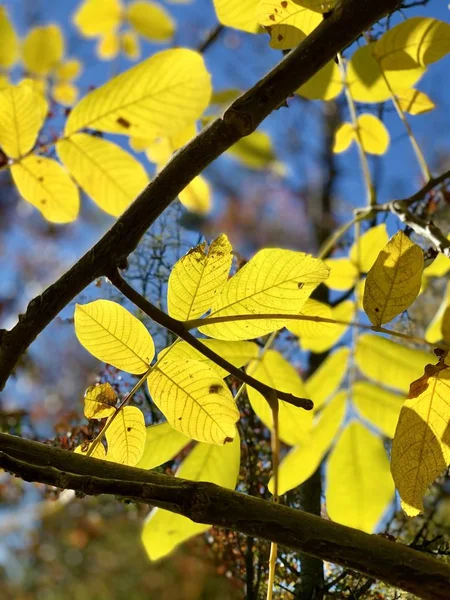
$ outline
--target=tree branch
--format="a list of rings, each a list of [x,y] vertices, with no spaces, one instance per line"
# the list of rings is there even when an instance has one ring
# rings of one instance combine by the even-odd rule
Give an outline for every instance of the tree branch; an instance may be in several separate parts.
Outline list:
[[[370,535],[301,511],[225,489],[210,483],[194,482],[86,457],[58,448],[6,434],[0,432],[0,467],[28,481],[38,482],[89,495],[110,494],[159,507],[189,517],[194,521],[231,529],[247,535],[262,538],[359,572],[429,600],[447,600],[450,581],[450,566],[418,551],[375,535]]]
[[[264,119],[341,50],[375,22],[398,7],[399,0],[343,0],[332,12],[296,49],[291,52],[263,78],[231,105],[222,117],[216,120],[176,154],[96,245],[57,281],[30,302],[24,315],[19,315],[19,321],[11,331],[0,331],[0,390],[2,389],[20,357],[37,336],[64,307],[90,283],[116,266],[123,267],[129,254],[134,251],[142,236],[149,227],[195,176],[240,139],[252,133]]]

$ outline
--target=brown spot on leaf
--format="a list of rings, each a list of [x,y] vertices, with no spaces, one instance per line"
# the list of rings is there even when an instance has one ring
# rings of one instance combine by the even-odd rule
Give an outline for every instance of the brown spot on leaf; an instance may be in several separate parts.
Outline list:
[[[274,16],[273,14],[269,16],[269,19],[273,21],[275,21],[275,14]]]
[[[46,199],[41,199],[40,203],[43,205],[47,204],[46,203]]]
[[[130,432],[132,428],[131,427],[127,427],[127,431]]]
[[[233,438],[227,437],[224,440],[224,444],[229,443],[231,443],[233,440]]]
[[[219,392],[222,388],[222,386],[218,384],[214,384],[209,387],[209,393],[211,394],[215,393],[219,393]]]
[[[376,310],[374,311],[378,313],[380,309],[377,307],[373,310]]]
[[[131,124],[129,121],[122,117],[118,117],[117,119],[117,123],[123,127],[128,129],[131,125]]]
[[[283,0],[281,3],[281,7],[283,8],[287,8],[288,4],[289,3],[285,0]]]
[[[304,284],[303,282],[299,282],[297,285],[298,289],[302,289],[304,285]]]
[[[38,181],[41,182],[45,181],[44,180],[44,177],[42,176],[40,177],[38,177]]]
[[[278,33],[277,40],[281,42],[283,39],[283,35],[279,34]]]

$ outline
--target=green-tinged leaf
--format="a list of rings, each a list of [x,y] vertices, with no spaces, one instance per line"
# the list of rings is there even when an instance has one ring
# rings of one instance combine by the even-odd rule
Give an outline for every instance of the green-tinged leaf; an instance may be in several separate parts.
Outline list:
[[[59,65],[64,55],[64,39],[61,29],[56,25],[52,24],[45,26],[39,26],[31,29],[24,40],[23,47],[23,59],[24,65],[27,71],[35,75],[46,76]]]
[[[13,66],[17,59],[19,52],[19,41],[16,33],[8,15],[7,9],[4,7],[0,7],[0,37],[1,41],[0,48],[0,68],[9,69]]]
[[[224,317],[249,314],[298,314],[314,289],[327,278],[329,271],[324,262],[304,253],[280,249],[262,249],[256,255],[228,281],[213,306],[210,317]],[[242,340],[255,338],[284,327],[284,320],[263,319],[259,320],[239,320],[203,326],[200,331],[211,337],[227,340]]]
[[[153,425],[146,428],[146,437],[143,454],[140,460],[136,465],[137,468],[148,469],[152,469],[165,463],[171,460],[180,453],[182,449],[190,443],[192,440],[176,430],[168,423]]]
[[[294,367],[278,352],[274,350],[268,350],[264,355],[261,360],[250,363],[247,370],[252,377],[280,391],[291,393],[298,397],[306,397],[306,390],[300,376]],[[290,445],[294,445],[305,439],[312,424],[312,413],[279,400],[279,436],[281,440]],[[273,426],[272,412],[267,401],[261,394],[251,387],[247,386],[248,396],[253,409],[262,422],[271,430]]]
[[[403,395],[396,394],[366,381],[358,381],[353,385],[352,392],[352,400],[355,405],[363,417],[369,421],[387,436],[393,439],[401,408],[405,399]]]
[[[147,0],[137,0],[128,4],[126,15],[129,23],[140,35],[149,40],[155,42],[162,42],[169,41],[172,37],[175,31],[175,24],[170,15],[160,4]]]
[[[433,362],[435,356],[431,353],[413,349],[379,336],[371,334],[358,335],[355,356],[355,360],[358,367],[363,374],[375,382],[407,393],[409,389],[410,382],[419,377],[427,363]]]
[[[297,4],[304,7],[322,14],[330,11],[337,6],[339,0],[292,0]]]
[[[423,376],[411,384],[408,398],[403,405],[392,445],[391,468],[395,483],[401,497],[403,509],[410,516],[415,516],[423,511],[423,496],[427,489],[450,463],[450,439],[449,432],[450,412],[450,375],[449,360],[446,356],[441,358],[437,365],[427,365]]]
[[[83,133],[78,133],[57,143],[57,152],[60,159],[80,186],[94,201],[102,210],[114,216],[119,216],[148,184],[148,179],[145,169],[134,157],[117,145],[109,141]]]
[[[211,190],[209,184],[205,178],[200,175],[192,180],[179,194],[179,199],[182,205],[192,212],[202,215],[208,214],[211,210],[212,205],[211,194]]]
[[[350,259],[355,266],[357,266],[360,273],[367,273],[372,267],[378,256],[380,251],[385,247],[389,240],[389,238],[386,227],[384,223],[369,229],[356,240],[353,244],[350,251]]]
[[[241,139],[229,149],[229,153],[239,159],[245,166],[256,169],[264,169],[269,167],[275,162],[276,158],[272,145],[271,139],[268,134],[262,131],[255,131],[255,132]]]
[[[93,451],[90,455],[91,458],[96,458],[102,460],[106,460],[106,452],[104,447],[101,443],[97,443]],[[74,450],[74,452],[80,454],[87,456],[91,444],[87,443],[77,446]]]
[[[366,280],[363,303],[364,309],[373,325],[378,326],[387,323],[409,307],[416,298],[419,293],[421,285],[424,259],[422,249],[411,241],[403,232],[399,230],[390,240],[381,252],[368,274]]]
[[[319,367],[305,382],[306,396],[314,401],[314,411],[316,412],[339,387],[343,379],[347,372],[350,349],[346,347],[342,347],[329,354]]]
[[[259,0],[213,0],[213,2],[217,17],[221,24],[251,33],[257,33],[259,29],[259,25],[256,16],[256,10]]]
[[[329,278],[324,281],[325,285],[331,289],[342,291],[346,291],[355,286],[358,278],[358,270],[349,258],[342,257],[344,258],[334,258],[325,260],[325,263],[330,270]]]
[[[295,93],[312,100],[320,100],[329,101],[339,96],[343,89],[342,79],[338,65],[333,60],[330,61],[302,86]]]
[[[222,234],[212,242],[206,251],[206,243],[200,244],[191,250],[176,263],[171,272],[168,283],[168,311],[171,316],[180,320],[187,320],[199,317],[209,310],[227,282],[233,258],[232,247],[226,235]]]
[[[239,437],[237,433],[234,441],[223,446],[217,446],[209,444],[197,444],[178,469],[176,476],[189,480],[210,482],[228,489],[234,489],[238,478],[240,462],[240,442]],[[142,540],[150,560],[157,560],[169,554],[179,545],[190,538],[210,529],[209,525],[196,523],[185,517],[156,507],[150,514],[144,526],[142,534]]]
[[[73,22],[83,36],[90,37],[102,36],[111,32],[119,27],[122,17],[122,4],[120,0],[85,0],[79,6],[73,17]]]
[[[52,159],[32,154],[11,166],[11,173],[14,181],[20,193],[24,199],[37,208],[48,221],[56,223],[66,223],[76,219],[79,209],[79,194],[78,189],[62,165]]]
[[[163,369],[155,368],[148,378],[148,385],[150,393],[155,403],[175,429],[194,439],[214,444],[224,444],[234,439],[236,432],[236,423],[239,418],[239,412],[236,407],[234,400],[227,386],[212,368],[194,360],[185,359],[164,362]]]
[[[434,343],[443,341],[450,344],[450,283],[447,283],[446,293],[443,297],[441,304],[437,312],[427,328],[425,335],[425,339],[430,343]]]
[[[394,485],[389,468],[389,462],[382,440],[371,432],[360,423],[351,422],[341,435],[328,460],[327,467],[327,477],[326,504],[329,517],[336,522],[371,533],[394,498]]]
[[[81,344],[95,357],[114,366],[119,369],[135,374],[142,374],[147,371],[154,356],[154,344],[151,336],[141,321],[140,321],[119,304],[106,300],[98,300],[84,305],[76,304],[74,319],[76,335]]]
[[[228,106],[242,94],[242,90],[231,88],[225,89],[218,91],[213,91],[211,98],[210,104],[213,105],[224,106]]]
[[[402,110],[412,115],[419,115],[430,111],[435,108],[434,102],[424,93],[418,90],[412,88],[396,91],[396,96],[399,104]]]
[[[140,460],[143,454],[146,437],[146,431],[143,413],[139,408],[132,406],[125,406],[117,413],[106,430],[105,436],[108,445],[107,456],[107,460],[130,466],[135,466]]]
[[[270,46],[275,49],[290,49],[296,46],[319,25],[322,20],[322,16],[318,13],[298,4],[292,0],[285,0],[281,2],[273,0],[260,0],[256,12],[256,16],[260,24],[263,25],[270,35],[271,39]]]
[[[202,56],[194,51],[180,48],[160,52],[138,64],[87,95],[75,106],[66,122],[65,137],[87,127],[107,132],[128,135],[152,140],[159,136],[170,136],[182,130],[199,118],[208,105],[211,93],[210,76],[205,67]]]
[[[87,419],[100,419],[114,414],[117,397],[116,393],[109,383],[105,383],[98,385],[89,387],[85,392],[84,401],[84,413]]]
[[[346,392],[341,392],[334,397],[321,413],[317,423],[301,443],[293,448],[280,463],[279,470],[279,476],[278,491],[280,495],[294,488],[303,483],[315,472],[332,443],[344,419],[346,407]],[[273,494],[274,477],[269,480],[269,489]]]

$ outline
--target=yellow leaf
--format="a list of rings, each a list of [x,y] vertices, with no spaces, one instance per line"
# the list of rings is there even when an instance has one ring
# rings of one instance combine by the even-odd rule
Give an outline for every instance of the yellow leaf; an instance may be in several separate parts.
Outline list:
[[[450,445],[448,424],[450,420],[450,371],[447,357],[442,357],[437,366],[427,365],[423,376],[411,384],[409,396],[403,405],[392,446],[391,467],[393,477],[401,498],[404,510],[410,516],[415,516],[424,509],[422,499],[427,488],[450,463]]]
[[[186,49],[163,50],[114,78],[104,85],[88,94],[73,109],[66,123],[65,135],[68,136],[83,128],[88,127],[107,132],[152,139],[158,136],[169,136],[181,131],[196,120],[208,105],[211,92],[210,76],[205,67],[203,59],[199,53]]]
[[[336,350],[327,356],[320,366],[305,382],[306,396],[314,401],[314,411],[316,412],[339,387],[343,379],[347,372],[347,368],[350,351],[348,347],[341,347]]]
[[[107,140],[83,133],[71,135],[69,139],[64,139],[56,144],[58,156],[65,165],[80,186],[98,205],[102,210],[114,216],[119,216],[148,184],[148,178],[144,168],[134,157],[117,145]]]
[[[298,314],[314,289],[327,278],[329,271],[324,262],[304,253],[281,249],[262,249],[241,269],[228,281],[212,308],[210,317],[224,317],[249,314]],[[285,325],[283,320],[260,319],[262,320],[239,320],[203,326],[200,331],[211,337],[228,340],[252,339],[279,329]]]
[[[99,442],[94,449],[92,454],[89,456],[92,458],[96,458],[102,460],[106,460],[106,452],[104,446]],[[74,452],[80,454],[84,455],[86,456],[90,446],[89,442],[84,444],[82,444],[75,448]]]
[[[241,90],[233,88],[228,88],[218,91],[213,91],[211,98],[211,105],[215,105],[227,107],[242,94]]]
[[[209,213],[211,209],[211,191],[208,182],[200,175],[192,180],[179,194],[179,200],[186,208],[192,212],[203,215]]]
[[[378,63],[376,59],[372,54],[374,50],[374,44],[369,44],[358,49],[352,56],[349,62],[347,72],[347,79],[353,99],[358,102],[371,103],[383,102],[391,98],[391,93],[384,79]],[[394,92],[411,87],[416,84],[425,71],[425,67],[417,67],[413,69],[403,70],[388,70],[384,65],[383,70],[388,81]]]
[[[401,90],[396,91],[396,96],[399,104],[402,110],[412,115],[419,115],[430,111],[434,109],[435,105],[431,99],[424,93],[412,88]]]
[[[107,460],[130,466],[135,466],[140,460],[143,454],[146,437],[146,431],[143,413],[139,408],[131,406],[125,406],[115,415],[107,429],[105,435],[108,446],[107,455]]]
[[[76,219],[79,209],[79,194],[78,189],[64,168],[59,163],[52,159],[32,154],[11,166],[11,173],[14,181],[23,198],[37,208],[48,221],[56,223],[67,223]]]
[[[433,354],[410,348],[379,336],[371,334],[358,335],[355,356],[355,360],[358,367],[363,374],[377,383],[408,393],[410,382],[417,378],[423,372],[424,366],[435,358]]]
[[[219,22],[224,25],[252,33],[257,33],[259,29],[259,25],[255,14],[259,0],[213,0],[214,6]]]
[[[297,4],[304,7],[322,14],[330,11],[337,6],[339,0],[292,0]]]
[[[389,240],[389,237],[386,229],[386,225],[384,223],[370,228],[355,241],[350,250],[350,259],[355,266],[357,266],[360,273],[367,273],[372,267],[378,256],[380,251],[385,247]]]
[[[111,60],[115,58],[119,53],[120,49],[120,36],[114,31],[112,31],[103,35],[98,41],[96,49],[97,56],[102,60]]]
[[[39,26],[30,30],[23,43],[23,60],[26,70],[34,74],[43,76],[47,75],[58,66],[62,59],[64,54],[64,38],[61,30],[57,25]]]
[[[393,439],[401,408],[405,400],[404,396],[393,393],[371,383],[364,381],[358,381],[353,385],[352,392],[352,401],[363,417],[369,421],[387,436]]]
[[[25,78],[20,81],[19,86],[27,86],[32,89],[35,94],[35,98],[41,117],[44,121],[47,116],[48,110],[48,103],[46,99],[47,89],[46,79]]]
[[[190,443],[192,440],[174,429],[168,422],[155,425],[146,428],[146,439],[143,454],[140,460],[136,465],[137,468],[148,469],[152,469],[165,463],[171,460],[180,453],[182,449]]]
[[[236,434],[234,441],[223,446],[217,446],[209,444],[197,444],[180,466],[175,477],[196,481],[206,481],[230,489],[235,488],[239,472],[240,460],[240,444],[239,435]],[[150,560],[157,560],[169,554],[179,545],[190,538],[209,529],[210,525],[196,523],[185,517],[156,507],[150,514],[144,526],[142,534],[142,540]]]
[[[154,355],[154,345],[151,336],[141,321],[140,321],[119,304],[106,300],[98,300],[84,305],[76,304],[74,317],[75,329],[78,340],[93,356],[118,368],[133,374],[142,374],[147,371]]]
[[[286,328],[299,338],[308,340],[317,338],[327,334],[328,329],[334,326],[320,321],[298,320],[286,321]],[[332,315],[330,306],[326,304],[310,298],[305,303],[299,314],[308,317],[318,317],[324,319],[331,319]]]
[[[176,150],[182,147],[194,137],[196,136],[197,132],[196,124],[194,122],[184,129],[170,137],[161,137],[154,140],[147,141],[139,139],[137,144],[142,150],[146,150],[146,155],[149,161],[156,163],[160,167],[166,164]],[[136,151],[140,151],[136,145],[136,138],[132,146]]]
[[[245,365],[251,360],[257,357],[259,352],[259,348],[255,343],[243,341],[231,342],[219,340],[207,339],[200,339],[201,343],[215,352],[232,364],[239,368]],[[207,358],[185,341],[178,341],[160,352],[158,356],[158,367],[163,370],[166,361],[185,359],[191,359],[203,363],[214,370],[221,378],[228,376],[229,372],[219,366],[211,360]]]
[[[256,379],[272,387],[295,395],[299,397],[306,397],[306,390],[300,376],[294,367],[278,352],[274,350],[268,350],[260,361],[251,362],[246,370]],[[279,436],[282,441],[290,445],[298,443],[304,439],[312,423],[312,413],[293,406],[283,401],[279,401]],[[268,403],[260,393],[248,385],[247,391],[250,402],[254,411],[262,422],[271,430],[273,424],[272,413]]]
[[[19,51],[19,42],[13,26],[9,18],[8,13],[5,7],[0,7],[0,37],[1,41],[0,50],[0,68],[9,69],[14,65],[18,57]]]
[[[73,16],[73,22],[83,36],[90,37],[102,36],[111,32],[116,29],[120,25],[122,17],[122,5],[120,0],[84,0],[79,7]]]
[[[77,101],[79,92],[76,86],[69,82],[56,82],[52,89],[52,95],[55,101],[64,106],[72,106]]]
[[[427,278],[432,277],[441,277],[448,273],[450,269],[450,259],[446,256],[444,254],[440,253],[430,265],[424,269],[424,274]],[[450,236],[447,238],[450,239]]]
[[[390,141],[390,136],[388,131],[383,122],[374,115],[370,114],[363,114],[358,117],[358,126],[360,133],[363,149],[368,153],[378,155],[384,154],[388,149]]]
[[[378,257],[368,274],[366,280],[363,303],[364,309],[373,325],[380,326],[390,321],[410,306],[420,291],[423,267],[423,252],[420,247],[413,243],[403,232],[399,230],[390,240]]]
[[[95,386],[91,386],[86,390],[84,400],[84,413],[87,419],[100,419],[114,414],[117,397],[115,391],[109,383],[105,383]]]
[[[324,281],[325,285],[331,289],[342,291],[345,291],[355,286],[358,276],[358,270],[349,258],[334,258],[330,259],[326,259],[325,263],[330,270],[329,278]]]
[[[428,342],[433,343],[444,341],[449,344],[450,340],[449,322],[450,320],[450,283],[447,283],[446,293],[443,298],[440,306],[437,312],[428,327],[425,334],[425,338]]]
[[[374,53],[384,69],[399,70],[409,70],[418,67],[424,67],[440,59],[450,52],[450,25],[442,21],[424,17],[413,17],[407,19],[384,34],[374,45]]]
[[[0,90],[0,145],[7,156],[13,158],[18,158],[25,155],[33,148],[45,119],[45,113],[41,111],[42,106],[39,101],[38,94],[28,85],[22,84],[16,86],[12,85]]]
[[[273,149],[271,140],[268,134],[262,131],[256,131],[248,136],[244,137],[231,147],[228,152],[241,161],[245,166],[256,169],[264,169],[269,167],[276,159]]]
[[[350,146],[354,139],[355,133],[352,124],[347,122],[343,122],[335,132],[335,136],[333,148],[333,153],[340,153],[346,151]]]
[[[332,60],[331,60],[301,87],[295,93],[312,100],[321,100],[328,101],[337,97],[342,92],[343,86],[342,79],[338,65]]]
[[[168,311],[171,316],[179,320],[187,320],[199,317],[209,310],[227,282],[233,258],[232,247],[226,235],[222,234],[212,242],[206,252],[206,243],[200,244],[191,250],[176,263],[171,272],[168,283]]]
[[[78,78],[82,71],[82,64],[79,60],[75,59],[70,59],[60,64],[55,71],[55,77],[58,81],[63,82],[67,82],[72,81]]]
[[[136,33],[130,30],[122,33],[120,37],[120,45],[121,49],[127,57],[131,60],[138,60],[141,55],[141,51],[139,39]]]
[[[280,495],[300,485],[313,475],[333,441],[339,429],[344,418],[346,407],[346,392],[341,392],[334,397],[321,413],[318,421],[300,444],[294,447],[281,462],[279,468],[279,476],[278,491]],[[272,476],[268,485],[269,490],[273,493],[274,480]]]
[[[344,334],[349,327],[348,323],[352,321],[355,311],[354,302],[351,300],[339,303],[336,307],[331,308],[322,304],[320,316],[327,318],[331,318],[337,321],[343,321],[343,324],[318,323],[319,327],[315,328],[307,327],[305,322],[299,320],[287,322],[287,328],[299,337],[299,341],[303,350],[308,350],[315,353],[322,353],[332,348]],[[320,312],[316,307],[320,304],[310,300],[303,308],[301,312],[305,315],[307,309],[311,316]]]
[[[260,0],[257,7],[256,16],[260,24],[264,26],[271,36],[270,46],[275,49],[289,49],[296,46],[319,25],[322,20],[322,16],[318,13],[296,3],[292,0],[285,0],[281,2],[273,0]]]
[[[206,365],[194,360],[184,359],[164,362],[163,370],[156,367],[151,373],[148,379],[148,387],[153,400],[172,426],[177,430],[194,439],[215,444],[224,444],[235,438],[236,428],[235,424],[239,418],[239,412],[229,389],[215,371]]]
[[[175,24],[169,13],[160,5],[154,2],[147,0],[137,0],[128,5],[126,16],[130,25],[142,36],[147,39],[154,42],[163,42],[168,41],[173,37],[175,30]]]
[[[392,501],[394,496],[394,485],[389,468],[389,462],[381,439],[372,433],[360,423],[351,422],[341,435],[328,460],[327,470],[326,506],[329,517],[336,522],[372,533],[377,524]]]

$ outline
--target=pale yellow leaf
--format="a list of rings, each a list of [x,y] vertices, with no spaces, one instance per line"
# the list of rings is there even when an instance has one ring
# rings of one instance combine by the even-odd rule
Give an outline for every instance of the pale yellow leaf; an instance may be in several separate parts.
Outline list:
[[[106,460],[106,452],[104,447],[101,443],[97,443],[90,457],[95,458],[102,460]],[[74,452],[86,456],[91,444],[86,443],[80,445],[74,449]]]
[[[289,49],[296,46],[319,25],[322,20],[322,16],[318,13],[296,3],[292,0],[285,0],[281,2],[274,0],[260,0],[257,8],[256,15],[259,22],[267,30],[271,37],[270,46],[275,49]]]
[[[332,520],[345,525],[363,530],[368,533],[372,533],[394,497],[394,485],[389,468],[389,462],[382,440],[361,424],[356,422],[351,422],[341,435],[328,460],[327,467],[326,507],[329,516]]]
[[[428,342],[433,343],[444,341],[449,344],[450,340],[449,322],[450,320],[450,283],[447,283],[446,292],[442,299],[440,307],[425,332],[425,338]]]
[[[251,376],[275,389],[292,394],[298,397],[306,397],[306,390],[298,372],[280,353],[274,350],[268,350],[263,356],[261,360],[252,362],[248,365],[247,371]],[[290,445],[294,445],[305,439],[312,423],[312,412],[299,408],[280,400],[279,405],[279,436],[282,441]],[[273,425],[272,412],[266,399],[258,391],[247,385],[248,396],[253,409],[262,422],[270,429]]]
[[[147,371],[154,356],[154,345],[150,334],[141,321],[140,321],[119,304],[106,300],[97,300],[84,305],[76,304],[74,319],[76,335],[81,344],[95,357],[114,366],[119,369],[135,374],[142,374]]]
[[[335,61],[331,60],[301,87],[295,93],[312,100],[320,100],[329,101],[339,96],[343,89],[342,79],[339,68]]]
[[[73,22],[83,36],[90,37],[102,36],[111,32],[119,27],[122,17],[122,4],[120,0],[85,0],[79,6],[73,16]]]
[[[326,286],[334,290],[345,291],[355,286],[358,276],[358,270],[349,258],[344,257],[342,258],[325,259],[325,263],[330,270],[330,275],[324,282]]]
[[[85,96],[73,109],[66,123],[65,134],[67,136],[87,127],[111,133],[116,133],[150,139],[160,136],[171,136],[181,131],[198,119],[208,105],[211,93],[210,75],[206,69],[201,55],[194,51],[180,48],[160,52],[141,62],[127,71],[115,77],[104,85]]]
[[[119,53],[120,49],[120,43],[121,37],[114,31],[103,34],[98,41],[96,48],[96,53],[98,57],[102,60],[111,60],[115,58]]]
[[[31,154],[11,166],[11,174],[18,189],[23,198],[37,208],[48,221],[56,223],[66,223],[76,219],[79,209],[79,194],[78,189],[62,165],[52,159],[42,156]]]
[[[176,263],[171,272],[168,283],[168,311],[171,316],[179,320],[187,320],[199,317],[209,310],[222,291],[227,281],[233,258],[232,247],[226,235],[222,234],[212,242],[206,251],[206,243],[200,244],[191,250]]]
[[[192,212],[203,215],[208,214],[211,210],[211,192],[209,184],[203,176],[199,175],[192,180],[179,194],[179,199],[183,206]]]
[[[347,122],[343,122],[338,128],[335,133],[335,137],[334,141],[333,150],[334,153],[340,153],[345,151],[349,148],[352,143],[354,139],[355,133],[352,124]]]
[[[1,41],[0,48],[0,68],[9,69],[14,65],[18,57],[19,51],[19,40],[12,24],[9,18],[7,9],[3,5],[0,9],[0,37]]]
[[[180,453],[182,449],[190,443],[192,440],[174,429],[168,422],[160,424],[153,425],[146,428],[146,437],[143,454],[140,460],[136,465],[137,468],[148,469],[152,469],[165,463],[171,460]]]
[[[329,328],[334,326],[331,324],[313,320],[290,320],[286,322],[286,328],[302,340],[314,339],[318,337],[326,336]],[[306,301],[299,314],[306,317],[324,319],[332,319],[332,314],[330,306],[326,304],[310,298],[309,297]]]
[[[50,24],[52,25],[34,27],[30,30],[25,39],[23,45],[23,60],[25,68],[30,73],[43,76],[47,75],[58,66],[62,59],[64,54],[64,38],[61,30],[58,25]]]
[[[212,308],[210,317],[230,317],[238,315],[255,314],[298,314],[314,289],[327,278],[329,271],[324,262],[304,253],[281,249],[262,249],[241,269],[228,281]],[[257,320],[239,320],[204,326],[199,330],[211,337],[228,340],[242,340],[255,338],[284,327],[283,319],[259,319]]]
[[[256,16],[256,10],[259,0],[213,0],[214,6],[219,22],[224,25],[252,33],[258,32],[259,26]]]
[[[70,59],[60,64],[55,71],[55,77],[58,81],[63,82],[73,81],[78,78],[82,71],[82,64],[79,60],[75,59]]]
[[[80,186],[94,201],[102,210],[114,216],[119,216],[148,184],[148,178],[145,170],[137,159],[117,145],[110,141],[83,133],[79,133],[62,140],[56,144],[58,156]]]
[[[131,60],[138,60],[141,55],[141,50],[139,38],[137,34],[134,31],[131,30],[121,33],[120,38],[120,45],[121,49],[127,57]]]
[[[387,151],[390,141],[390,136],[386,127],[380,119],[374,115],[366,113],[359,116],[357,121],[362,145],[365,152],[370,154],[381,155]]]
[[[114,414],[117,397],[116,393],[109,383],[105,383],[98,385],[89,387],[85,392],[84,401],[84,413],[87,419],[100,419]]]
[[[347,373],[350,349],[346,347],[342,347],[329,354],[319,367],[305,382],[306,395],[314,402],[314,411],[316,412],[339,387],[344,377]]]
[[[77,101],[79,92],[78,87],[69,82],[65,82],[63,81],[55,83],[52,89],[52,95],[55,101],[64,106],[72,106]]]
[[[430,111],[435,108],[434,102],[424,93],[418,90],[411,88],[407,89],[396,91],[396,96],[399,104],[402,110],[412,115],[419,115]]]
[[[400,230],[390,240],[381,252],[367,275],[363,303],[364,309],[373,325],[380,326],[390,321],[409,307],[416,298],[420,290],[423,270],[423,250],[413,242]]]
[[[147,0],[135,0],[128,5],[126,15],[129,23],[140,35],[149,40],[155,42],[161,42],[170,41],[174,34],[175,30],[175,24],[169,13],[158,3]]]
[[[149,161],[156,163],[160,168],[166,164],[176,150],[182,147],[194,137],[196,136],[197,132],[196,124],[192,123],[187,127],[170,137],[161,137],[154,140],[138,140],[137,144],[142,150],[146,150],[146,155]],[[140,151],[139,149],[132,144],[132,146],[136,151]],[[135,138],[134,144],[136,144],[136,140]],[[130,143],[134,140],[132,139]]]
[[[344,334],[348,328],[354,316],[355,311],[354,302],[350,300],[339,303],[336,307],[332,308],[328,307],[330,317],[339,322],[335,324],[321,324],[320,330],[312,331],[308,334],[308,331],[297,327],[303,321],[295,321],[296,325],[295,331],[292,326],[293,321],[288,321],[287,328],[297,335],[300,334],[299,338],[299,342],[303,350],[308,350],[317,353],[322,353],[332,348]]]
[[[377,258],[380,252],[388,242],[389,238],[385,223],[372,227],[360,236],[353,244],[350,251],[350,259],[355,266],[357,266],[360,273],[366,273],[370,270]]]
[[[271,139],[269,135],[262,131],[256,131],[251,134],[242,138],[228,150],[229,153],[240,160],[246,166],[255,169],[264,169],[268,168],[276,161],[276,157],[272,145]]]
[[[187,359],[164,362],[162,371],[157,366],[151,373],[148,379],[148,387],[153,400],[172,426],[179,431],[194,439],[214,444],[223,444],[233,440],[236,434],[236,423],[239,418],[239,412],[236,407],[235,402],[227,386],[214,370],[203,363]]]
[[[146,431],[143,413],[139,408],[131,406],[125,406],[116,414],[107,428],[105,435],[108,446],[106,460],[129,466],[135,466],[140,460],[143,454],[146,437]]]
[[[366,381],[357,381],[352,388],[352,401],[364,418],[374,425],[388,437],[393,438],[398,420],[401,408],[405,400],[404,396],[396,394],[371,383]]]

